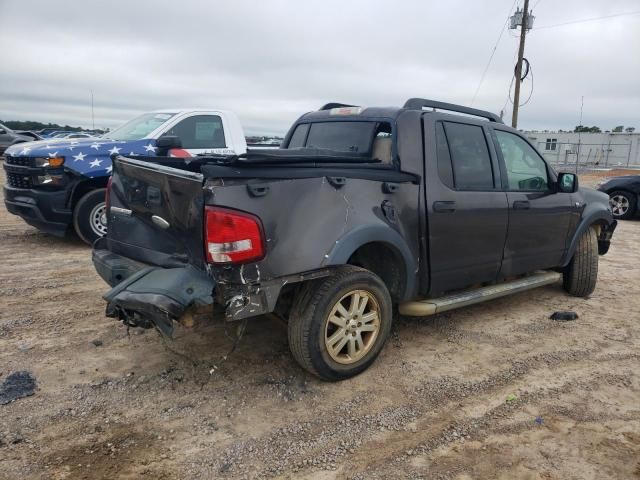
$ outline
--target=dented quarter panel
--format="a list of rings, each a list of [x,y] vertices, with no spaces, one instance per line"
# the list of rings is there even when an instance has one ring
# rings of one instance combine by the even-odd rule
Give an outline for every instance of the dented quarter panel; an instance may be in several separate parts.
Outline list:
[[[345,263],[358,247],[369,242],[384,242],[399,250],[408,263],[408,285],[413,285],[414,267],[419,254],[417,214],[416,209],[420,186],[410,183],[399,184],[395,193],[383,193],[383,182],[348,178],[343,185],[337,188],[324,177],[313,178],[269,181],[269,194],[258,198],[248,195],[245,183],[217,185],[213,182],[205,184],[205,204],[230,207],[257,215],[263,222],[267,248],[266,256],[262,261],[240,268],[211,267],[217,280],[223,283],[253,283],[328,266]]]

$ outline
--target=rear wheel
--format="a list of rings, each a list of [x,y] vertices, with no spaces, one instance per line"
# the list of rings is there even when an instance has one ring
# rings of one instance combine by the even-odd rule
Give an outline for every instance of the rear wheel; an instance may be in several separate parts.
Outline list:
[[[614,218],[619,219],[628,219],[633,217],[636,214],[637,200],[635,195],[625,191],[615,191],[610,194],[610,199],[609,201]]]
[[[385,285],[379,277],[364,269],[349,266],[341,268],[333,275],[308,284],[302,290],[294,302],[289,319],[288,329],[289,343],[293,356],[303,368],[325,380],[334,381],[345,379],[360,373],[371,365],[381,350],[391,330],[392,316],[392,305],[390,295]]]
[[[101,188],[90,192],[83,196],[78,202],[74,210],[73,218],[75,231],[82,240],[90,245],[96,240],[106,234],[107,230],[107,216],[105,200],[105,189]]]
[[[563,272],[563,284],[566,291],[572,295],[580,297],[585,297],[591,294],[594,290],[597,282],[598,266],[598,244],[596,231],[594,227],[590,227],[587,231],[582,234],[578,241],[577,247],[572,259]]]

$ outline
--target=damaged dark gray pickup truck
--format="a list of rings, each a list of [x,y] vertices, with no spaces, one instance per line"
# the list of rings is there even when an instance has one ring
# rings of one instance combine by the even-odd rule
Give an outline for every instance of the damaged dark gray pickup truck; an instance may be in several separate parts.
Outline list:
[[[234,156],[185,159],[116,157],[108,197],[108,234],[94,244],[93,259],[97,271],[113,288],[105,296],[108,314],[132,325],[157,328],[170,336],[174,324],[202,307],[225,313],[226,322],[271,313],[286,319],[291,352],[302,367],[326,380],[339,380],[358,374],[372,363],[388,337],[395,307],[404,315],[425,316],[562,280],[568,293],[585,297],[595,289],[599,254],[606,254],[615,225],[605,194],[579,186],[574,173],[556,173],[523,135],[503,124],[495,114],[451,104],[412,98],[401,108],[362,108],[333,103],[301,117],[291,128],[280,149]]]

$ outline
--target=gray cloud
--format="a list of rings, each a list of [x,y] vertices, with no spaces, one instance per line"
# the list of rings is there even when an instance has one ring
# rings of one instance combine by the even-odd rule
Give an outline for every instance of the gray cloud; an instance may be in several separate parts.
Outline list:
[[[407,97],[418,96],[469,104],[512,1],[405,1],[351,0],[194,2],[135,1],[95,2],[0,0],[0,43],[3,47],[0,74],[0,118],[41,120],[90,126],[90,90],[94,90],[96,125],[112,127],[144,111],[166,107],[215,107],[236,110],[248,132],[283,133],[297,116],[330,100],[369,105],[401,105]],[[584,123],[609,128],[619,124],[640,126],[640,14],[532,31],[528,37],[526,53],[533,67],[534,92],[529,103],[520,109],[521,128],[572,128],[578,121],[581,95],[585,97]],[[539,0],[534,12],[538,26],[638,10],[637,0],[568,0],[561,2]],[[474,105],[498,112],[506,102],[517,38],[509,31],[504,34]],[[522,87],[526,99],[531,87],[529,78]],[[510,106],[507,101],[506,118],[510,118]]]

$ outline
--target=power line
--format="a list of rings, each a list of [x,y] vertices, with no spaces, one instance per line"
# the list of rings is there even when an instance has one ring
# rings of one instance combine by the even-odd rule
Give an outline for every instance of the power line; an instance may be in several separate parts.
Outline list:
[[[503,25],[497,40],[493,48],[488,61],[482,74],[478,85],[472,98],[471,105],[473,105],[476,99],[480,89],[484,81],[486,75],[498,46],[501,39],[511,16],[511,12],[516,4],[517,0],[514,0],[513,4],[509,10],[507,17]]]
[[[597,17],[586,19],[566,22],[557,24],[535,27],[534,30],[553,28],[573,24],[584,23],[589,22],[623,16],[627,16],[636,15],[640,14],[640,11],[636,11],[632,12],[628,12],[616,14],[609,15],[600,17]]]

